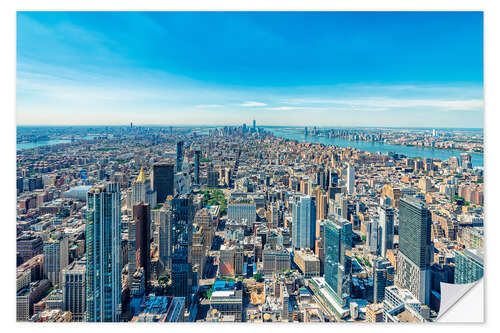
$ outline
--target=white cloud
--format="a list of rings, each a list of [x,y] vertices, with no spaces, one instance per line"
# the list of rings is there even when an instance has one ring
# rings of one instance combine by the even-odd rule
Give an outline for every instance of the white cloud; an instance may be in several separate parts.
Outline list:
[[[465,100],[455,99],[416,99],[394,98],[378,98],[341,99],[294,99],[286,101],[285,103],[306,104],[341,105],[346,106],[352,109],[374,108],[378,110],[396,108],[415,108],[424,107],[437,108],[447,110],[455,110],[459,111],[468,110],[482,110],[484,103],[482,99],[469,99]]]
[[[219,108],[224,107],[224,105],[216,104],[202,104],[200,105],[196,105],[195,108]]]
[[[284,111],[303,110],[327,110],[331,108],[323,107],[319,107],[299,106],[281,106],[279,107],[271,107],[265,109],[267,110],[280,111]]]
[[[253,101],[247,101],[239,105],[241,106],[248,107],[254,107],[267,106],[267,104],[265,103]]]
[[[275,107],[265,108],[268,110],[284,111],[293,110],[299,110],[304,109],[304,107],[288,106],[283,106],[279,107]]]

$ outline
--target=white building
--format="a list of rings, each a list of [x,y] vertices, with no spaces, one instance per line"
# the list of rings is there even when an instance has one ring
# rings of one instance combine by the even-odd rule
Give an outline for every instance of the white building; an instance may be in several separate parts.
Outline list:
[[[246,221],[246,225],[251,228],[256,220],[256,207],[255,203],[232,203],[228,205],[228,219],[236,221],[241,223]]]

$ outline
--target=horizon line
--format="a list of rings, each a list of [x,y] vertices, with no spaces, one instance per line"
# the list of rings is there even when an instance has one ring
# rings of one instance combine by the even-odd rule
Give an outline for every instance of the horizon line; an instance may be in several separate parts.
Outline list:
[[[416,129],[420,128],[439,129],[479,129],[484,130],[484,127],[445,127],[423,126],[356,126],[352,125],[348,126],[345,125],[331,126],[303,125],[270,125],[265,124],[261,125],[256,125],[256,127],[283,127],[294,128],[315,127],[320,129],[323,128],[393,128]],[[220,127],[240,127],[245,124],[249,127],[253,127],[251,123],[247,124],[247,123],[218,125],[210,125],[190,124],[186,125],[162,124],[146,124],[136,125],[132,123],[133,127],[205,127],[211,128]],[[130,127],[130,123],[121,125],[115,124],[111,125],[101,124],[96,124],[92,125],[88,124],[70,124],[66,125],[48,124],[38,124],[34,125],[30,124],[16,124],[16,128],[19,127]]]

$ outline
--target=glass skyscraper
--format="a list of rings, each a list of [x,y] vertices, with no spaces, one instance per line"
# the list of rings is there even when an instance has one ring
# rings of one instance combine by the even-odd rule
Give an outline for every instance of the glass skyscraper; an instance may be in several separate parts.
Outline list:
[[[162,162],[153,165],[153,190],[156,191],[157,199],[157,204],[163,204],[169,195],[174,195],[174,165],[170,163]]]
[[[293,222],[292,229],[293,245],[295,249],[303,249],[307,248],[311,249],[314,248],[316,220],[316,207],[314,199],[310,196],[299,196],[294,199],[292,211]]]
[[[176,154],[176,172],[182,172],[183,154],[183,148],[184,142],[182,141],[178,141],[176,147],[177,147]]]
[[[399,210],[399,251],[397,260],[397,267],[396,284],[402,288],[407,289],[421,302],[428,305],[430,296],[430,265],[432,257],[431,226],[432,222],[431,218],[431,214],[424,202],[415,197],[406,196],[400,199]]]
[[[199,173],[200,171],[200,161],[201,151],[197,150],[194,153],[194,184],[199,185],[200,183]]]
[[[121,320],[121,270],[122,266],[121,249],[121,233],[120,229],[121,219],[120,184],[116,183],[110,183],[90,189],[87,196],[86,247],[87,262],[86,267],[86,322],[116,322]]]
[[[336,299],[337,303],[343,307],[347,305],[351,289],[351,272],[352,260],[350,253],[352,246],[352,224],[338,215],[330,215],[325,222],[325,269],[325,280],[327,284],[333,292],[332,296]]]

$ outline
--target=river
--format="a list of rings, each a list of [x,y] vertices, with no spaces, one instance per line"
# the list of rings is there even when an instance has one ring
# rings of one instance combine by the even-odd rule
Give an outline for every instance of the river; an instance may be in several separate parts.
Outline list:
[[[69,143],[72,141],[68,139],[53,139],[51,140],[33,142],[17,143],[16,144],[16,151],[31,149],[38,147],[39,147],[58,144],[65,143]],[[75,138],[75,142],[77,140],[90,140],[95,138],[95,136],[88,135],[88,136],[83,137],[79,138]]]
[[[379,152],[384,154],[390,152],[398,153],[413,158],[418,157],[445,160],[453,156],[459,157],[463,151],[455,150],[440,149],[428,147],[410,146],[396,145],[379,142],[361,141],[352,141],[345,139],[336,137],[334,138],[310,136],[303,135],[303,129],[293,128],[264,127],[266,131],[272,132],[274,136],[284,138],[295,140],[300,142],[319,143],[327,145],[333,145],[341,147],[352,147],[361,150],[375,153]],[[481,153],[470,153],[473,166],[484,166],[484,155]]]

